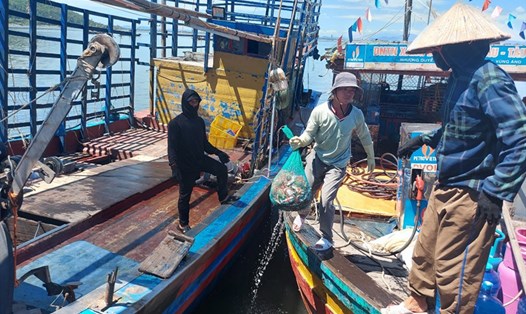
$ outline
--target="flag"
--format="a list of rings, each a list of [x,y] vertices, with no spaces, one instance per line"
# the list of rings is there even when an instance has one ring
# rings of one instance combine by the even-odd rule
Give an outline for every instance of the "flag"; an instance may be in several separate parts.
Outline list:
[[[509,14],[507,25],[510,29],[513,29],[513,25],[512,25],[514,20],[516,19],[516,16],[512,15],[513,14]]]
[[[385,2],[388,6],[388,3],[389,5],[388,0],[385,0]]]
[[[353,40],[353,38],[352,31],[353,33],[352,26],[348,28],[348,32],[349,42],[350,44]]]
[[[370,22],[372,21],[372,15],[369,8],[367,8],[365,14],[365,16],[369,23]]]
[[[358,31],[361,35],[363,27],[361,18],[362,17],[358,18],[357,22],[356,20],[357,26]]]
[[[524,33],[526,29],[526,22],[523,22],[521,28],[521,30],[519,34],[521,38],[526,39],[525,37],[525,33]]]
[[[496,6],[491,15],[491,18],[496,19],[499,15],[500,17],[501,11],[502,13],[503,8],[499,6]]]
[[[338,53],[343,53],[342,41],[343,35],[339,37],[337,41],[337,49]]]
[[[483,11],[487,10],[491,2],[490,0],[485,0],[483,5],[482,10]]]
[[[355,21],[351,27],[352,31],[357,31],[358,27],[357,25],[357,21]]]
[[[376,8],[380,8],[380,0],[375,0],[375,4]]]

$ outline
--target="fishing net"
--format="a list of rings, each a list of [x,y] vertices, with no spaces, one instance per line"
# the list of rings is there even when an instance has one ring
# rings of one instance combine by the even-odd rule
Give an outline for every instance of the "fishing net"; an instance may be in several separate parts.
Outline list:
[[[305,174],[299,150],[294,150],[285,163],[272,182],[270,192],[270,198],[272,205],[280,210],[287,211],[298,211],[309,207],[312,199],[311,187]],[[293,135],[289,128],[284,126],[283,130],[286,135],[290,139]]]

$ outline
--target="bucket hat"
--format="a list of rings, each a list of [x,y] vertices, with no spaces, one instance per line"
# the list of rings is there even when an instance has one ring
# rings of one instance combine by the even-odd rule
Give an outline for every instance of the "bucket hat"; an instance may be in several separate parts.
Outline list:
[[[335,78],[334,82],[330,91],[330,93],[333,93],[337,88],[344,87],[353,87],[357,90],[355,98],[360,99],[363,93],[363,89],[357,84],[357,79],[355,75],[351,73],[347,72],[342,72],[338,74],[337,74]]]
[[[446,45],[462,43],[467,43],[475,41],[486,40],[490,42],[504,41],[512,36],[502,31],[492,22],[478,9],[472,6],[461,3],[457,3],[423,30],[408,47],[406,53],[411,54],[415,54],[429,52],[434,48]]]

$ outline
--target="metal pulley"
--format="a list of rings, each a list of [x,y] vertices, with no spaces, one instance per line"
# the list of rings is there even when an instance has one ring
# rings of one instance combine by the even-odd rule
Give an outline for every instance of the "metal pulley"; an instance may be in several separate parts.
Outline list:
[[[97,68],[103,69],[111,66],[117,62],[120,56],[120,49],[118,45],[112,36],[105,33],[101,33],[94,36],[90,41],[87,48],[82,55],[90,55],[100,50],[103,54],[101,58],[99,63],[97,64]]]

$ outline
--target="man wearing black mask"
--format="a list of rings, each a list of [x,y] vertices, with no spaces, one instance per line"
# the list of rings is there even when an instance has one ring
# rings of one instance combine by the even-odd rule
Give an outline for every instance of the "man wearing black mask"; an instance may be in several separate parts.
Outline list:
[[[220,203],[225,203],[229,200],[227,182],[228,176],[227,167],[224,165],[229,162],[229,156],[224,152],[211,145],[207,138],[205,123],[203,119],[197,115],[201,98],[195,90],[187,89],[182,96],[182,114],[180,114],[170,121],[168,125],[168,156],[169,164],[172,170],[172,177],[179,182],[179,197],[178,204],[179,220],[178,229],[185,234],[190,229],[189,222],[190,198],[195,182],[200,176],[201,171],[207,172],[217,177],[217,192]],[[217,155],[221,162],[214,159],[204,153]]]
[[[490,43],[510,39],[509,35],[502,32],[477,9],[465,4],[457,3],[420,34],[408,48],[407,54],[432,52],[436,65],[443,70],[452,69],[442,107],[442,127],[437,133],[420,135],[400,147],[398,153],[400,157],[408,156],[423,144],[436,148],[438,172],[437,180],[430,196],[413,254],[411,271],[409,275],[409,287],[411,294],[403,303],[382,309],[382,313],[424,313],[434,305],[435,291],[440,295],[441,313],[472,313],[479,293],[487,259],[493,240],[496,225],[500,219],[503,201],[513,201],[521,186],[526,174],[526,107],[522,102],[511,77],[493,62],[485,60]]]

